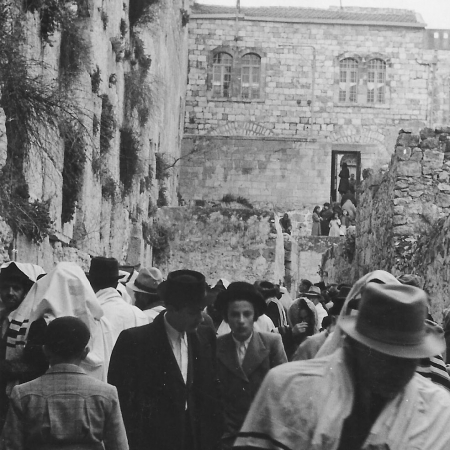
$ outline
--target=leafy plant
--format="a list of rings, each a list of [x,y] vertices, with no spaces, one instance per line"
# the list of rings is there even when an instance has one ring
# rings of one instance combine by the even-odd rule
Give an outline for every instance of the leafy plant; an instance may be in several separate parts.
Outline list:
[[[120,132],[120,180],[124,187],[124,193],[127,194],[131,192],[134,177],[137,173],[138,170],[139,156],[141,149],[139,138],[130,128],[122,128]]]
[[[107,13],[103,10],[101,14],[101,19],[103,23],[103,28],[105,32],[107,30],[108,20],[109,22],[109,17]]]
[[[103,177],[101,185],[102,191],[102,196],[104,199],[113,200],[115,197],[117,190],[117,184],[114,179],[111,175],[106,175],[108,176]]]
[[[133,26],[139,21],[144,22],[148,20],[148,16],[149,10],[152,5],[157,4],[160,0],[130,0],[129,5],[129,17],[130,25]]]
[[[133,70],[125,75],[125,98],[126,106],[129,116],[133,110],[137,111],[139,122],[141,126],[145,126],[149,119],[152,105],[153,107],[155,94],[150,85],[143,80],[142,75],[139,71]]]
[[[181,8],[180,10],[181,16],[182,27],[185,27],[189,22],[190,17],[189,12],[185,9]]]
[[[163,180],[169,178],[170,174],[168,168],[168,163],[165,154],[157,152],[156,154],[155,152],[156,165],[155,176],[156,180],[162,181]]]
[[[102,109],[100,123],[100,151],[101,155],[105,155],[110,151],[111,145],[111,141],[114,136],[115,132],[117,126],[114,114],[114,110],[113,106],[110,101],[108,96],[105,94],[101,96],[102,100]]]
[[[152,247],[154,259],[155,263],[161,263],[168,258],[170,250],[170,242],[173,238],[174,234],[170,226],[164,224],[154,220],[152,224],[144,221],[142,223],[143,237],[146,243]]]
[[[134,54],[135,58],[138,62],[143,76],[147,73],[151,66],[152,61],[150,56],[145,53],[142,39],[138,38],[136,38],[134,50]]]
[[[60,126],[60,131],[64,141],[64,159],[62,176],[63,180],[62,191],[62,210],[61,217],[62,223],[70,222],[74,216],[76,205],[82,186],[82,176],[86,160],[85,148],[84,133],[79,125],[71,122],[63,122]]]
[[[240,196],[239,195],[236,199],[236,202],[243,205],[244,206],[250,209],[253,209],[253,205],[249,202],[249,200],[244,197]]]
[[[161,186],[158,193],[157,206],[160,207],[168,206],[167,192],[167,188],[163,186]]]
[[[101,77],[101,72],[99,67],[97,64],[95,72],[94,70],[94,72],[90,74],[91,80],[91,89],[93,93],[97,94],[102,80]]]
[[[93,116],[93,134],[96,135],[97,135],[100,129],[100,123],[97,115],[95,113]]]
[[[126,38],[125,37],[127,33],[128,29],[126,21],[122,18],[121,17],[120,26],[120,33],[122,38]]]

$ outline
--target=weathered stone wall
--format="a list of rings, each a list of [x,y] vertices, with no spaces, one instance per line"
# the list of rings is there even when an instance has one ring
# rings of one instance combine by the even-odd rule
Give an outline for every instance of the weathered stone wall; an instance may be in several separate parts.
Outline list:
[[[21,261],[40,262],[48,269],[61,258],[75,259],[83,264],[92,255],[114,256],[122,262],[151,265],[151,250],[143,239],[142,222],[148,221],[159,194],[163,192],[167,204],[177,204],[177,169],[170,170],[166,179],[156,180],[156,153],[163,153],[168,164],[179,157],[182,137],[187,70],[187,28],[182,21],[182,10],[189,7],[182,0],[154,2],[150,8],[147,19],[130,30],[129,15],[130,2],[105,2],[94,0],[89,3],[86,16],[78,19],[80,33],[88,44],[89,54],[79,55],[84,62],[83,70],[65,86],[72,102],[83,112],[80,119],[88,132],[86,150],[87,160],[82,179],[82,186],[74,218],[70,223],[61,224],[63,143],[58,135],[47,135],[49,142],[47,152],[54,157],[52,162],[40,149],[32,148],[25,169],[31,199],[49,200],[51,215],[54,225],[53,235],[42,244],[37,245],[20,236],[11,244],[15,251],[0,253]],[[49,78],[58,79],[63,76],[59,71],[59,57],[61,36],[59,32],[50,37],[51,45],[41,42],[39,13],[27,12],[25,23],[27,43],[25,50],[37,60],[42,60]],[[124,195],[119,176],[120,130],[123,126],[130,128],[137,134],[140,145],[138,173],[134,176],[131,192]],[[126,76],[139,70],[135,53],[136,45],[149,63],[149,70],[141,81],[140,91],[148,90],[151,98],[148,123],[140,123],[136,110],[130,111],[130,99],[126,91]],[[112,105],[116,128],[107,154],[100,156],[100,133],[94,131],[94,119],[100,120],[102,108],[101,95],[106,95]],[[4,116],[0,110],[0,166],[4,163],[6,152]],[[109,197],[101,195],[106,176],[113,180],[115,193]],[[101,78],[98,93],[92,93],[91,76],[98,68]],[[0,232],[0,242],[9,241],[8,235]],[[10,247],[10,242],[0,250]]]
[[[329,197],[329,186],[326,181],[329,177],[331,158],[330,145],[326,143],[318,143],[313,139],[286,139],[282,140],[270,138],[210,137],[204,139],[192,137],[183,139],[182,153],[185,157],[182,163],[179,189],[184,199],[220,200],[226,193],[245,197],[257,206],[275,207],[279,209],[301,209],[306,205],[323,201]]]
[[[432,301],[432,313],[439,318],[444,307],[449,305],[448,290],[447,247],[450,206],[450,128],[430,129],[422,129],[419,135],[400,132],[391,163],[387,171],[373,175],[362,184],[357,212],[356,241],[355,257],[351,268],[341,262],[344,251],[343,247],[330,251],[325,255],[322,267],[336,281],[353,282],[365,273],[377,269],[387,270],[397,276],[403,273],[415,273],[423,278],[425,288],[430,294]]]
[[[252,283],[257,280],[265,279],[277,283],[284,279],[284,260],[283,239],[279,227],[273,218],[273,213],[268,211],[241,209],[226,209],[219,207],[166,207],[158,210],[157,221],[161,224],[165,224],[168,228],[170,236],[169,246],[164,251],[158,266],[164,275],[173,270],[189,268],[204,273],[208,283],[215,284],[220,277],[233,281],[247,281]]]

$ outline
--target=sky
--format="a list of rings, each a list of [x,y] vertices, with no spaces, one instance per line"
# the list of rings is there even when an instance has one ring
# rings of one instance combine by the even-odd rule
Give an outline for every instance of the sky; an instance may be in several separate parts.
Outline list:
[[[241,0],[241,7],[274,6],[290,6],[320,8],[328,9],[329,6],[340,6],[340,2],[344,6],[354,6],[407,9],[414,10],[420,14],[427,25],[427,28],[435,28],[450,29],[450,0]],[[236,6],[236,0],[195,0],[199,3],[232,6]]]

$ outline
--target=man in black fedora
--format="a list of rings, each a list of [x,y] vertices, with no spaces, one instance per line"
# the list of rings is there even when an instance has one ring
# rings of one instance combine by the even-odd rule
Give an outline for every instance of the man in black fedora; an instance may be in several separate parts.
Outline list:
[[[147,317],[140,309],[133,305],[127,303],[120,294],[117,288],[119,277],[120,279],[118,262],[115,258],[99,257],[92,258],[89,272],[87,276],[92,287],[100,303],[105,316],[109,321],[112,327],[113,337],[114,343],[122,331],[129,328],[144,325],[148,323]]]
[[[346,316],[339,319],[339,327],[346,336],[339,348],[329,356],[317,359],[289,363],[271,370],[262,385],[237,439],[235,448],[268,449],[282,448],[286,450],[317,448],[343,450],[396,449],[445,450],[450,449],[450,434],[447,427],[450,422],[450,395],[443,389],[415,372],[419,359],[440,353],[446,348],[442,330],[426,322],[427,310],[427,296],[421,289],[404,285],[367,283],[359,302],[358,316]]]
[[[222,431],[222,415],[215,361],[215,335],[212,329],[200,325],[205,304],[206,285],[204,275],[187,269],[169,273],[167,280],[158,285],[158,292],[167,309],[159,314],[151,324],[122,332],[113,350],[109,369],[108,382],[117,387],[123,416],[131,450],[146,450],[150,448],[161,450],[215,450],[218,446]]]

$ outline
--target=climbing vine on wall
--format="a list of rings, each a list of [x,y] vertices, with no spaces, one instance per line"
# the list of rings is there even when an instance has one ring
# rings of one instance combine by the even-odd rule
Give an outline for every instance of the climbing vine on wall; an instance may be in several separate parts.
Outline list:
[[[83,130],[78,124],[70,122],[63,122],[60,126],[60,131],[64,141],[64,160],[62,176],[63,180],[62,193],[62,209],[61,220],[63,224],[69,222],[73,219],[77,202],[82,186],[82,177],[86,159],[84,134]]]
[[[120,180],[123,185],[125,195],[130,193],[132,189],[134,176],[137,174],[139,166],[139,157],[141,149],[141,145],[139,140],[139,136],[129,128],[122,128],[120,132]]]
[[[114,108],[106,94],[101,95],[102,102],[102,106],[100,122],[100,152],[102,156],[108,153],[111,147],[111,141],[114,136],[115,132],[117,126],[114,113]]]

